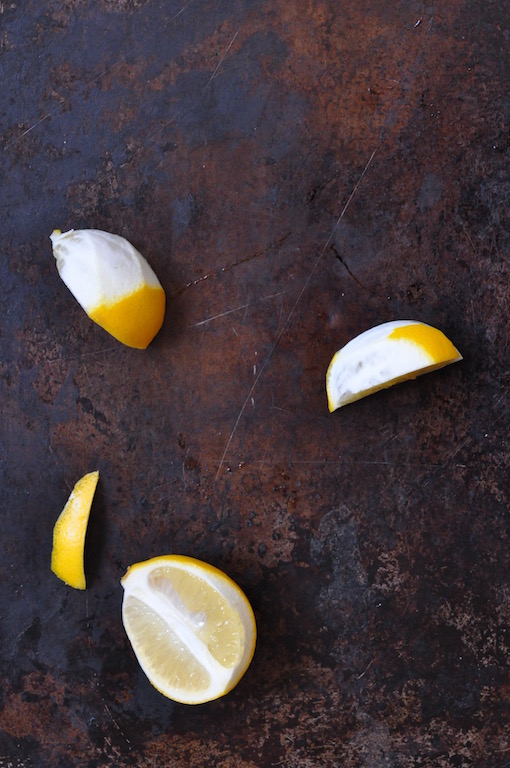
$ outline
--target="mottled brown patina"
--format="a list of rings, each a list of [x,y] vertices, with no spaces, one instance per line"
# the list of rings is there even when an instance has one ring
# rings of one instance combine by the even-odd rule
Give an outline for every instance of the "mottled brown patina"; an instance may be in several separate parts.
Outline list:
[[[510,216],[510,7],[505,0],[431,2],[374,0],[52,1],[0,2],[1,146],[0,457],[2,513],[0,573],[0,768],[296,767],[388,768],[502,768],[510,764],[510,533],[508,480]],[[254,661],[238,687],[222,700],[194,708],[170,703],[148,684],[121,628],[121,577],[132,562],[171,551],[207,559],[238,581],[254,605],[260,634]],[[168,294],[168,311],[162,331],[145,353],[125,348],[88,320],[56,273],[48,234],[55,228],[101,228],[125,236],[148,258]],[[465,356],[463,362],[328,414],[324,379],[330,358],[349,338],[382,321],[414,318],[441,328]],[[66,588],[50,571],[51,529],[75,481],[96,467],[102,472],[87,542],[88,590],[83,595]]]

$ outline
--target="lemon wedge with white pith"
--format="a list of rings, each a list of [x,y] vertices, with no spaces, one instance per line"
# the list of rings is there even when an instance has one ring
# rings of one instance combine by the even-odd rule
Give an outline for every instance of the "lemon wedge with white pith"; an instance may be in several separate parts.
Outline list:
[[[145,349],[161,328],[164,319],[166,298],[165,293],[156,275],[146,260],[125,238],[99,230],[89,229],[64,232],[55,229],[50,237],[59,275],[90,318],[123,344],[134,348]]]
[[[349,342],[333,356],[326,374],[326,386],[328,405],[330,412],[385,388],[461,360],[462,356],[443,332],[422,322],[407,320],[399,320],[381,324],[362,333]]]
[[[230,691],[239,681],[250,664],[254,652],[256,639],[256,623],[250,603],[238,585],[219,569],[195,558],[178,555],[165,555],[131,566],[121,581],[124,591],[122,618],[125,629],[139,663],[152,685],[170,699],[187,704],[197,704],[216,699]]]
[[[64,508],[55,524],[53,534],[53,544],[51,562],[51,568],[57,577],[73,588],[82,590],[86,589],[86,580],[84,568],[84,551],[87,527],[92,503],[99,478],[99,471],[94,471],[83,476],[75,485]]]

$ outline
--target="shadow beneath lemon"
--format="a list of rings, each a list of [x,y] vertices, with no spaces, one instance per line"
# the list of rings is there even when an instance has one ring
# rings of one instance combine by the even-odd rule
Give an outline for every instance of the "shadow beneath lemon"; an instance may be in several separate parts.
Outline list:
[[[105,497],[103,491],[101,477],[100,477],[94,498],[92,503],[86,535],[84,555],[84,564],[87,587],[87,589],[93,586],[99,578],[104,560],[104,555],[107,544],[106,530],[107,526],[106,517],[107,514]]]

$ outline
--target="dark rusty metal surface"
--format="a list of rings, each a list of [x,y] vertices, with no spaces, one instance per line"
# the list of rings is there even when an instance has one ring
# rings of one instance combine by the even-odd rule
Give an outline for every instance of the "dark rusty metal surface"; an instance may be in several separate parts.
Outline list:
[[[159,766],[409,768],[417,766],[499,768],[510,765],[508,388],[509,322],[510,8],[504,0],[407,1],[163,0],[16,0],[0,3],[1,145],[1,452],[2,556],[0,560],[0,765],[36,768]],[[131,563],[166,552],[190,553],[224,569],[243,586],[256,611],[260,636],[254,661],[238,687],[224,699],[198,708],[172,704],[151,688],[134,657],[120,623],[121,577]],[[146,352],[123,348],[90,322],[57,276],[48,236],[54,228],[96,227],[124,235],[145,254],[168,292],[168,310],[163,330]],[[379,322],[405,317],[426,321],[444,330],[465,356],[462,363],[366,399],[329,416],[323,382],[330,356],[352,336]],[[49,569],[52,526],[77,478],[96,467],[102,472],[87,539],[87,593],[72,592]]]

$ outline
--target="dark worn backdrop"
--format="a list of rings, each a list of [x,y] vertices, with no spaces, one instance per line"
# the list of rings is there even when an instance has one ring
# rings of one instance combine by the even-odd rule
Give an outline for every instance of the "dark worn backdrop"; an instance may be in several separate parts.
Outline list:
[[[0,469],[1,473],[0,642],[0,768],[202,767],[495,768],[510,766],[510,551],[508,453],[510,174],[510,8],[506,0],[137,0],[6,0],[0,3],[0,225]],[[254,661],[238,687],[224,699],[198,708],[172,704],[151,687],[138,666],[122,628],[120,578],[131,563],[169,551],[194,555],[226,570],[244,588],[256,611],[260,636]],[[168,294],[168,310],[162,331],[146,352],[123,348],[88,319],[57,275],[49,239],[52,228],[101,228],[126,236],[146,255]],[[330,357],[351,337],[377,323],[398,318],[418,319],[442,328],[464,355],[464,362],[328,414],[323,380]],[[87,544],[88,591],[76,593],[54,578],[49,566],[53,525],[78,477],[97,467],[101,473]]]

